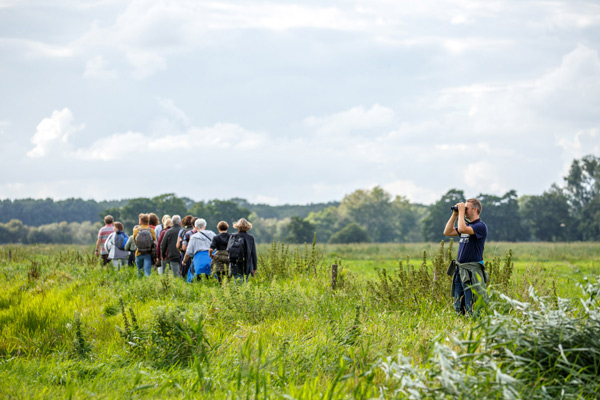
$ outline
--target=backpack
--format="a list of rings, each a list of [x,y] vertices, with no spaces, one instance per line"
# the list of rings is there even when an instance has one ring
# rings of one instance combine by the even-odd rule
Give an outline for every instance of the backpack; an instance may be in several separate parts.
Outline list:
[[[192,231],[193,229],[192,227],[186,226],[180,230],[177,237],[181,239],[180,244],[177,248],[179,249],[177,250],[183,251],[181,248],[188,232]]]
[[[236,234],[232,234],[228,240],[227,249],[228,256],[230,264],[238,266],[243,266],[245,262],[245,241],[243,236]]]
[[[136,238],[136,243],[137,250],[141,253],[151,253],[154,242],[151,232],[149,228],[140,229]]]
[[[125,246],[128,240],[128,236],[125,232],[121,231],[116,233],[114,239],[114,243],[116,247],[117,248],[121,250],[125,250]]]

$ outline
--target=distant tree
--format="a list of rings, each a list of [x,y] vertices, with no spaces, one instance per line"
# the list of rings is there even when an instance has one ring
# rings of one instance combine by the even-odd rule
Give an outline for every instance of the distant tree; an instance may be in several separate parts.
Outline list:
[[[315,226],[307,220],[303,218],[296,216],[292,216],[290,222],[287,227],[287,232],[286,241],[290,243],[311,243],[314,239],[315,230]]]
[[[600,241],[600,196],[596,195],[583,209],[579,221],[578,230],[583,240],[594,241]]]
[[[139,213],[146,213],[155,212],[157,205],[152,199],[141,197],[139,198],[130,199],[122,208],[113,208],[105,210],[99,214],[99,221],[102,221],[105,215],[112,215],[115,219],[123,223],[127,231],[131,232],[134,226],[138,224],[139,220]]]
[[[397,242],[401,240],[402,233],[399,230],[399,214],[397,211],[402,208],[402,199],[398,200],[398,204],[393,204],[390,193],[385,192],[381,187],[377,186],[370,190],[357,190],[344,197],[339,207],[340,214],[364,228],[375,242]]]
[[[444,228],[452,213],[450,207],[458,203],[466,200],[462,190],[452,189],[443,195],[441,199],[429,207],[427,215],[423,220],[422,227],[423,239],[427,241],[437,242],[448,239],[443,234]]]
[[[400,242],[419,241],[421,236],[421,232],[417,227],[424,214],[424,208],[411,204],[409,200],[402,196],[396,196],[391,203],[392,207],[391,217],[393,221],[394,241]]]
[[[164,214],[172,216],[177,214],[183,217],[187,211],[188,208],[183,198],[178,198],[174,193],[169,193],[167,194],[163,194],[152,198],[151,200],[155,207],[152,212],[156,213],[160,220]]]
[[[193,216],[206,219],[207,212],[206,208],[206,204],[202,201],[197,201],[199,202],[196,202],[188,209],[187,214],[193,215]]]
[[[495,195],[481,194],[477,197],[482,204],[482,210],[481,219],[485,222],[488,227],[488,240],[499,241],[519,241],[528,239],[528,231],[524,228],[519,211],[519,205],[516,191],[512,190],[500,197]]]
[[[519,213],[524,223],[524,226],[529,227],[534,239],[544,241],[566,241],[573,237],[573,226],[571,217],[569,211],[569,202],[567,197],[559,187],[553,184],[550,189],[539,196],[528,196],[521,201]]]
[[[600,158],[593,155],[588,155],[579,160],[575,159],[572,163],[568,174],[564,179],[566,185],[564,189],[566,195],[572,208],[573,212],[578,213],[582,211],[588,203],[589,203],[600,194]]]
[[[29,227],[25,226],[21,221],[16,219],[12,219],[7,223],[3,225],[4,231],[7,238],[9,243],[28,243],[27,238],[29,231]]]
[[[349,220],[343,217],[339,211],[339,208],[335,206],[331,206],[317,212],[312,212],[308,215],[307,219],[314,227],[317,234],[317,240],[320,242],[327,242],[334,233],[340,230],[348,224]]]
[[[197,217],[204,218],[207,222],[207,229],[216,230],[216,225],[221,221],[225,221],[230,225],[241,218],[249,219],[251,212],[247,209],[239,206],[236,202],[229,200],[212,200],[206,203],[201,201],[195,203],[189,208],[189,213]]]
[[[252,223],[253,227],[250,232],[258,243],[270,243],[274,238],[278,238],[279,241],[287,235],[287,228],[290,222],[290,218],[279,220],[275,218],[260,218],[253,211],[247,219]]]
[[[338,243],[342,244],[349,243],[363,243],[371,241],[368,232],[358,224],[353,222],[331,236],[328,242],[331,243]]]

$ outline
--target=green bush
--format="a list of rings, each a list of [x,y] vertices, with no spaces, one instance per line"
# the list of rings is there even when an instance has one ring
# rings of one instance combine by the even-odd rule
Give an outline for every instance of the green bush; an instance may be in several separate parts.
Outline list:
[[[334,244],[363,243],[370,242],[371,240],[367,231],[356,223],[351,223],[342,229],[331,236],[328,242]]]

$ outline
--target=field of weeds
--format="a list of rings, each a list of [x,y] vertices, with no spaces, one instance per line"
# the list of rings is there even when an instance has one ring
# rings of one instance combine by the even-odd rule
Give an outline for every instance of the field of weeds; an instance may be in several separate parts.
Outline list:
[[[480,305],[480,319],[455,317],[449,293],[451,281],[444,271],[456,248],[431,244],[298,246],[291,248],[280,243],[259,247],[259,273],[247,284],[204,282],[190,284],[166,274],[140,279],[132,267],[117,272],[101,265],[86,246],[0,246],[0,398],[328,398],[525,398],[597,398],[600,394],[600,285],[596,278],[600,268],[600,244],[490,243],[486,246],[487,268],[491,275],[490,303]],[[339,265],[337,279],[332,283],[331,264]]]

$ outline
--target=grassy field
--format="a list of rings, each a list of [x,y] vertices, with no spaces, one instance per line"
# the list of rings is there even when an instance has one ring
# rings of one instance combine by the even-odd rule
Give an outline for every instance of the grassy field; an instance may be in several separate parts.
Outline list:
[[[412,398],[474,398],[560,398],[597,398],[600,393],[596,377],[600,374],[600,320],[597,309],[600,292],[595,276],[600,274],[600,245],[595,243],[488,243],[485,256],[492,276],[492,296],[477,319],[456,317],[449,296],[450,278],[444,274],[450,254],[438,244],[413,244],[300,246],[264,245],[259,248],[259,274],[244,286],[207,282],[189,284],[166,275],[139,279],[132,267],[117,272],[99,265],[88,246],[22,246],[0,247],[0,398]],[[341,265],[335,289],[331,286],[331,265]]]

